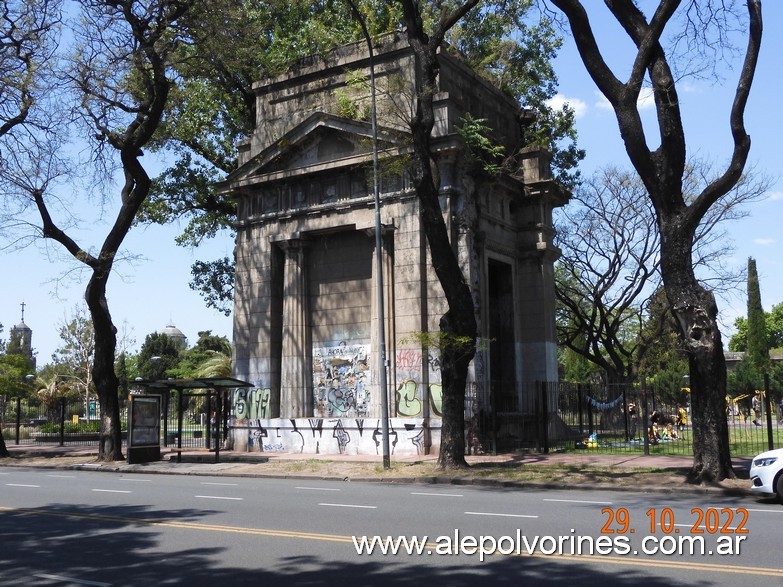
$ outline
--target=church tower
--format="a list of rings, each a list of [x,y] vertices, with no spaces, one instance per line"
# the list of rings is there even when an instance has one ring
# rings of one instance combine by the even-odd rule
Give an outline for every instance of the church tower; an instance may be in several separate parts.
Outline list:
[[[24,310],[26,305],[23,301],[21,305],[22,311],[21,322],[10,329],[8,351],[12,353],[22,354],[34,360],[32,348],[32,329],[24,323]]]

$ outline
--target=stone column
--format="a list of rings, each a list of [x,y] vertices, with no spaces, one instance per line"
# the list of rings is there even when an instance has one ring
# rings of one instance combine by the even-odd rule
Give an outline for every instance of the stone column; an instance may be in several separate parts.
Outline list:
[[[301,240],[290,240],[281,243],[285,253],[283,301],[282,347],[280,410],[280,418],[299,418],[311,416],[313,410],[311,390],[312,385],[311,356],[312,349],[309,341],[307,286],[307,274],[305,266],[305,242]]]

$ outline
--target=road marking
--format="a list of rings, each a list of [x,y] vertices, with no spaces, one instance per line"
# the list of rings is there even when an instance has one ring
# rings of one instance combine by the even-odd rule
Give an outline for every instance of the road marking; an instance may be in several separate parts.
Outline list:
[[[222,500],[228,500],[241,501],[245,498],[238,497],[216,496],[200,495],[196,495],[195,498],[209,499]]]
[[[341,490],[338,488],[330,488],[316,487],[296,486],[295,489],[305,490],[322,491],[329,491],[338,492]]]
[[[239,484],[235,483],[230,483],[210,482],[201,482],[202,485],[224,486],[236,486]]]
[[[48,477],[57,478],[75,478],[75,476],[71,475],[64,475],[54,474],[50,474],[46,476]]]
[[[367,509],[377,509],[377,506],[358,505],[352,504],[346,504],[324,503],[318,503],[317,505],[321,506],[334,507],[356,508]]]
[[[559,499],[550,499],[546,498],[542,501],[549,502],[577,503],[585,504],[602,505],[610,505],[614,502],[604,501],[597,501],[581,500]]]
[[[96,492],[117,493],[129,494],[133,492],[132,491],[126,490],[122,490],[100,489],[93,489],[90,491]]]
[[[461,494],[436,493],[418,492],[411,492],[411,495],[427,496],[446,497],[462,497],[465,495]]]
[[[112,583],[107,583],[84,580],[56,575],[38,573],[31,576],[35,577],[50,580],[65,582],[72,584],[85,585],[97,587],[110,587]]]
[[[751,512],[772,513],[776,513],[778,514],[783,513],[783,510],[779,509],[755,509],[745,508],[747,512]]]
[[[187,530],[208,531],[282,538],[313,540],[354,544],[354,536],[312,533],[308,532],[214,525],[140,518],[114,516],[0,506],[0,512],[5,512],[23,515],[94,520],[126,525],[131,524],[137,525],[144,524],[154,527],[166,527]],[[572,562],[582,564],[587,563],[597,565],[607,564],[689,571],[695,570],[720,574],[739,574],[783,578],[783,569],[773,569],[765,567],[729,566],[726,562],[716,563],[704,563],[658,559],[639,560],[627,557],[584,555],[562,555],[558,554],[546,555],[539,553],[523,554],[513,556],[536,558],[551,562]]]
[[[511,514],[505,513],[501,513],[479,512],[474,512],[468,511],[463,514],[470,515],[495,516],[506,517],[529,518],[537,519],[540,516],[534,515]]]
[[[17,487],[38,488],[40,488],[40,485],[27,484],[23,484],[7,483],[6,486]]]
[[[126,478],[122,478],[119,480],[123,481],[134,482],[150,482],[153,480],[149,479],[144,479]]]

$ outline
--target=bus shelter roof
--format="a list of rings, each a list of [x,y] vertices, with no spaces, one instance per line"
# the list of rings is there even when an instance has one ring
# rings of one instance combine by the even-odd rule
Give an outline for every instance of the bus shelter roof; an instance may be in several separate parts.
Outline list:
[[[191,389],[209,389],[218,390],[255,387],[252,383],[229,377],[206,377],[200,378],[163,379],[159,380],[136,379],[130,384],[144,388],[148,391]]]

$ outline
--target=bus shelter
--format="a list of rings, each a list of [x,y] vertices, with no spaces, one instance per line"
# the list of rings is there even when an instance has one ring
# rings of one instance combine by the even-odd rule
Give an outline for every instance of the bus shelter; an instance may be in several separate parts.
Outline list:
[[[207,432],[206,446],[215,456],[215,463],[220,461],[220,451],[225,429],[225,422],[230,410],[230,401],[229,392],[234,389],[255,387],[251,383],[228,377],[206,377],[202,378],[167,379],[155,380],[137,379],[132,384],[142,393],[132,394],[131,401],[144,397],[160,397],[158,412],[163,412],[162,425],[162,435],[158,434],[158,456],[156,460],[160,460],[160,437],[162,436],[164,446],[168,446],[173,440],[177,445],[171,449],[177,453],[177,462],[181,462],[183,430],[184,398],[201,396],[206,398]],[[144,458],[149,458],[150,450],[149,445],[133,446],[133,426],[137,423],[132,416],[129,425],[129,437],[128,456],[129,462],[136,462],[136,452]],[[168,414],[172,399],[172,392],[176,392],[176,432],[172,434],[169,430]],[[144,428],[135,437],[149,441],[150,435]]]

